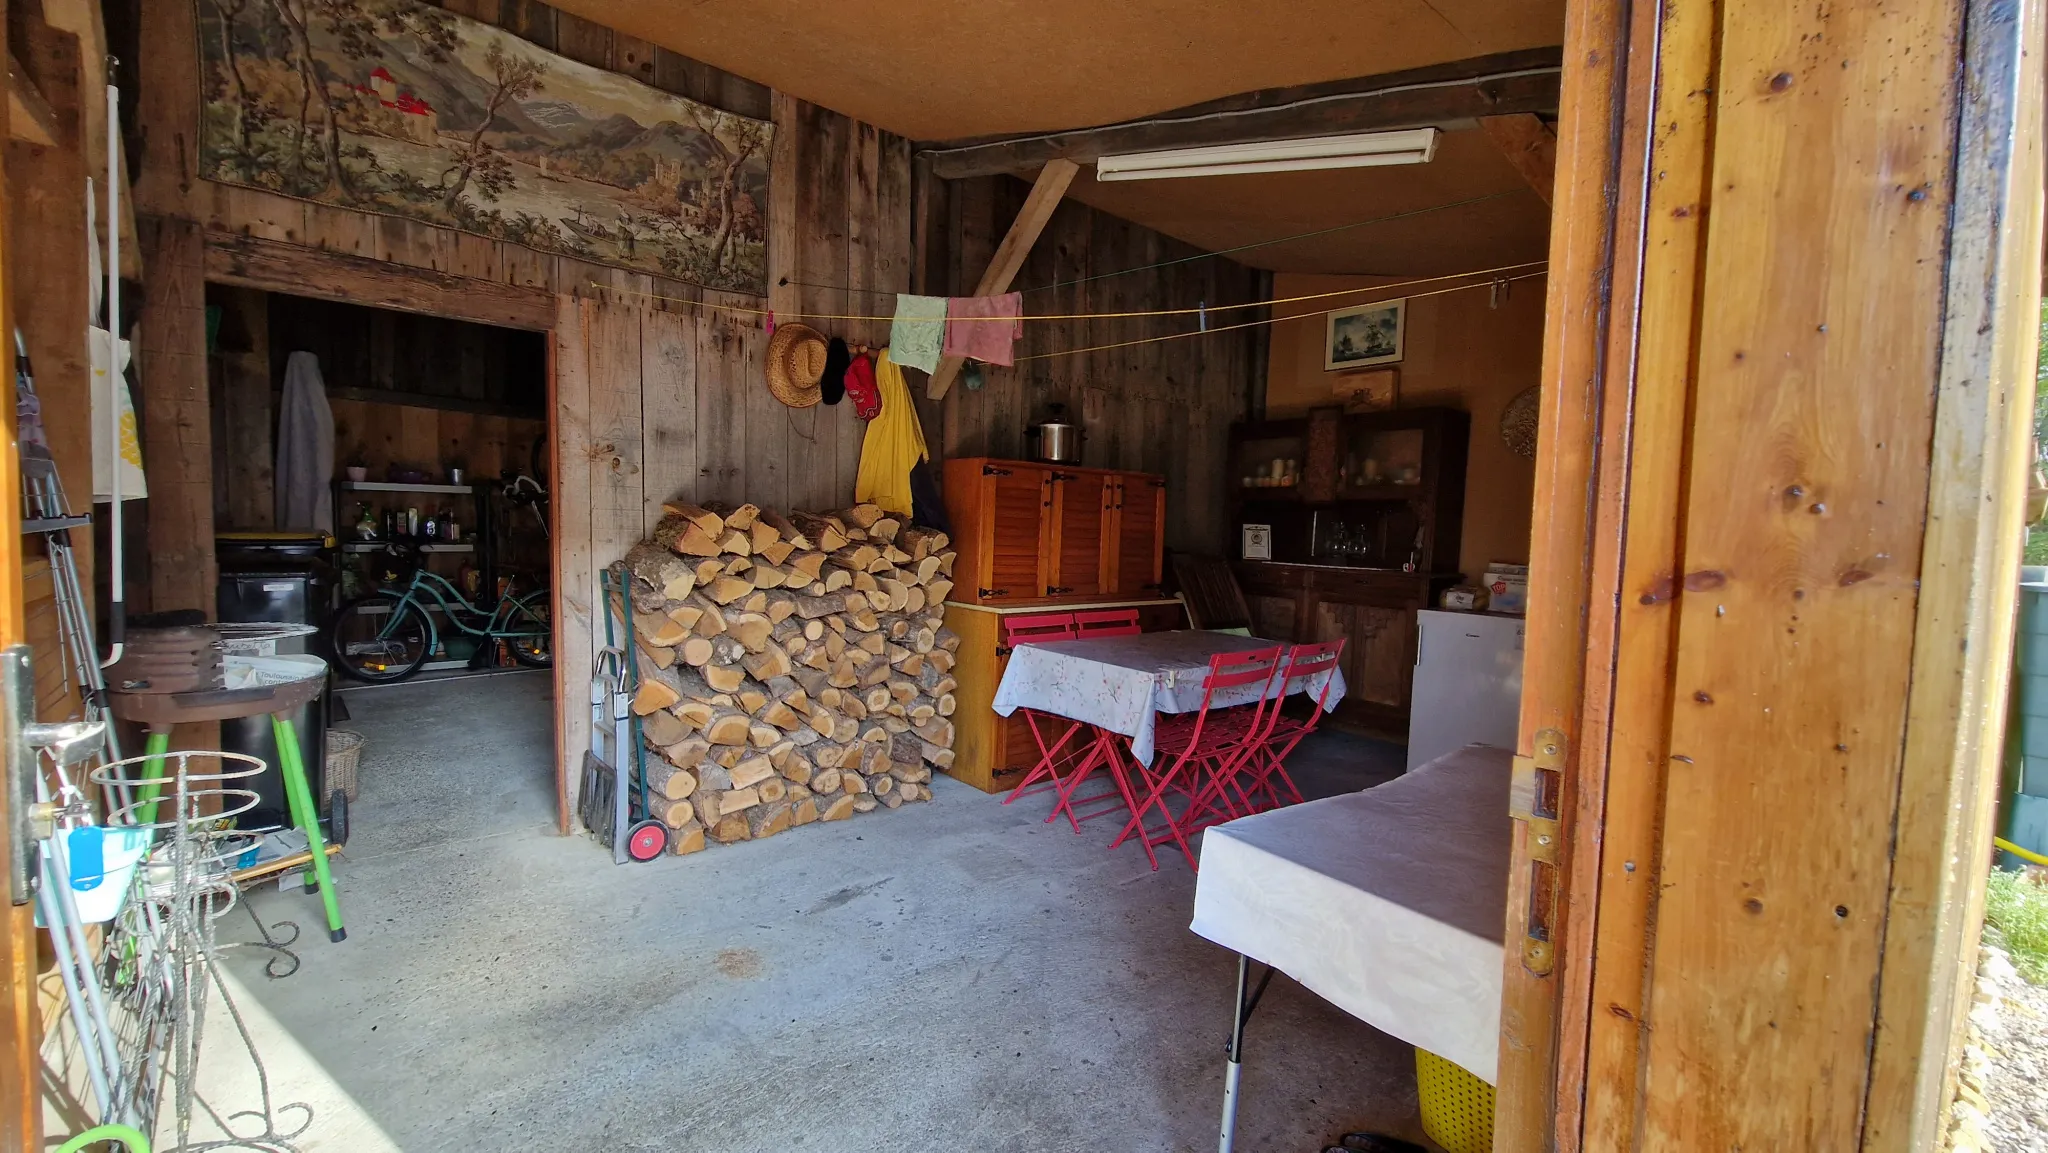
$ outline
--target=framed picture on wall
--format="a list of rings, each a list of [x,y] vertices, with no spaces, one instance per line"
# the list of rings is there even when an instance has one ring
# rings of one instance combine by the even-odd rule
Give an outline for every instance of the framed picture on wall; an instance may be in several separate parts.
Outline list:
[[[1397,362],[1402,359],[1405,312],[1405,298],[1332,311],[1327,316],[1325,371],[1363,368]]]

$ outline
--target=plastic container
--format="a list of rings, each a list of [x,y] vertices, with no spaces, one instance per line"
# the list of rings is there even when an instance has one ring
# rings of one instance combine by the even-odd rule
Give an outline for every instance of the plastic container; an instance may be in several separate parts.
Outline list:
[[[1449,1153],[1488,1153],[1492,1150],[1496,1099],[1495,1088],[1455,1063],[1417,1047],[1416,1062],[1421,1119],[1426,1135]]]
[[[149,848],[153,830],[147,828],[84,826],[66,831],[66,850],[73,898],[81,923],[106,923],[119,915],[128,900],[135,871]],[[43,925],[39,910],[36,924]]]
[[[357,801],[358,783],[358,763],[364,739],[361,734],[347,730],[331,729],[326,732],[326,786],[328,790],[341,789],[351,803]]]

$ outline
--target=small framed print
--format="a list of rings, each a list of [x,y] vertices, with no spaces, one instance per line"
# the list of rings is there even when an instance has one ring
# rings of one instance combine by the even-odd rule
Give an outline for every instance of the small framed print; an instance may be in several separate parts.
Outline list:
[[[1241,530],[1241,549],[1242,559],[1251,560],[1272,560],[1272,532],[1270,524],[1243,524]]]
[[[1389,411],[1399,407],[1399,369],[1394,367],[1358,369],[1341,372],[1332,377],[1334,394],[1348,413],[1363,413]]]
[[[1405,323],[1405,299],[1380,302],[1332,311],[1327,316],[1325,371],[1331,371],[1378,366],[1402,361]]]

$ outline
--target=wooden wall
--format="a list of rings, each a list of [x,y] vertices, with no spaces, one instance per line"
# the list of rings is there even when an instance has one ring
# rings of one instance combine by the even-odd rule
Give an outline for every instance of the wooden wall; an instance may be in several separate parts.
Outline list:
[[[922,406],[925,430],[935,456],[1022,456],[1028,451],[1024,431],[1057,402],[1084,426],[1083,464],[1161,473],[1168,479],[1167,546],[1221,555],[1227,543],[1227,428],[1250,412],[1252,383],[1265,374],[1265,331],[1255,328],[1023,361],[1014,368],[989,367],[979,391],[958,382],[942,404]],[[1028,313],[1061,314],[1225,305],[1266,298],[1270,276],[1153,231],[1070,200],[1059,206],[1015,281]],[[954,182],[932,181],[921,209],[928,242],[920,253],[921,290],[937,296],[970,292],[1028,192],[1028,184],[1001,175]],[[1190,316],[1026,323],[1018,357],[1197,331],[1198,319]],[[1264,316],[1264,308],[1214,312],[1212,325],[1240,323]],[[886,310],[893,302],[868,300]]]

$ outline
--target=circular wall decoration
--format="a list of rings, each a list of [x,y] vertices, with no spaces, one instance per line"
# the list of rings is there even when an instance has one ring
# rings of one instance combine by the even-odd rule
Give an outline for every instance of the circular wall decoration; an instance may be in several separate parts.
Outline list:
[[[1500,433],[1505,444],[1516,454],[1533,459],[1536,452],[1540,403],[1540,387],[1531,387],[1513,397],[1503,411],[1499,424]]]

